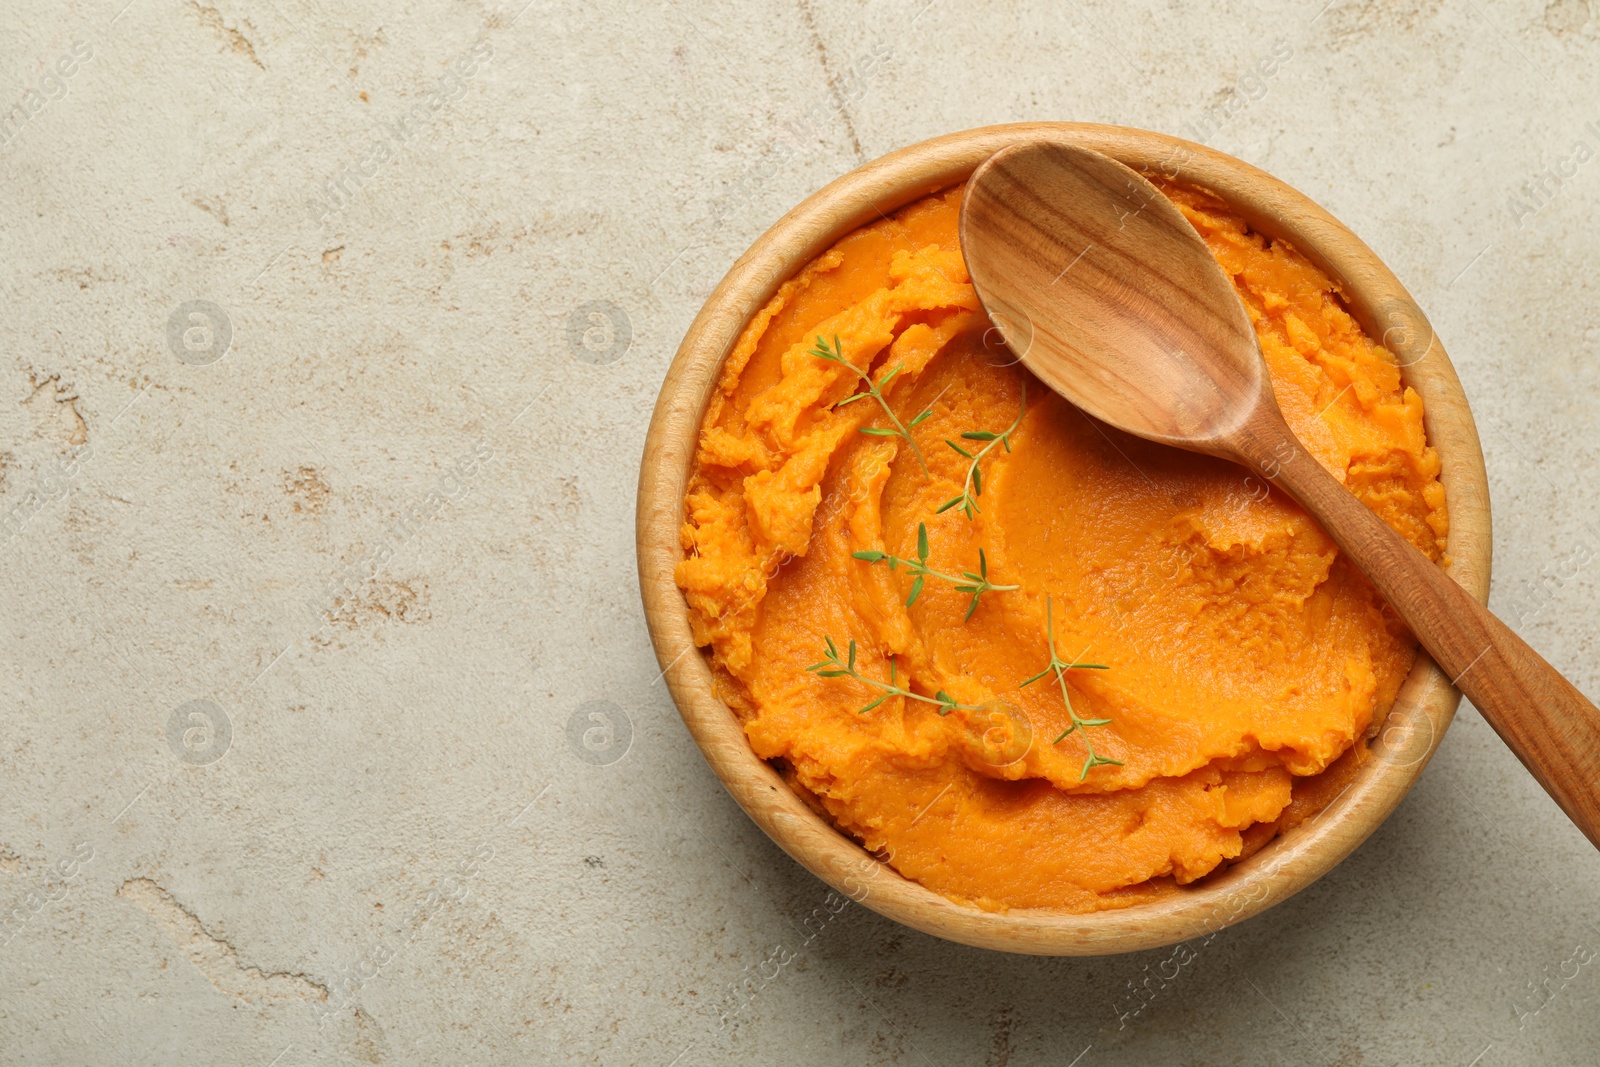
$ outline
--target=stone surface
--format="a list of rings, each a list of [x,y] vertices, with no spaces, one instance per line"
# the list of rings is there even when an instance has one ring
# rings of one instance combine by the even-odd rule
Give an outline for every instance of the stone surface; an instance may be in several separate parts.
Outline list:
[[[838,2],[605,4],[115,0],[43,5],[4,0],[0,44],[0,165],[0,907],[0,1062],[23,1064],[661,1063],[1058,1064],[1569,1064],[1593,1062],[1600,1039],[1600,860],[1468,707],[1405,805],[1362,849],[1306,893],[1175,960],[1168,951],[1082,961],[1011,958],[943,943],[845,906],[756,832],[703,765],[660,682],[638,609],[631,526],[637,462],[653,397],[681,333],[726,266],[781,211],[841,172],[904,143],[968,126],[1021,119],[1094,119],[1196,136],[1276,173],[1330,208],[1388,259],[1436,323],[1476,407],[1495,499],[1496,607],[1589,693],[1600,692],[1593,611],[1600,472],[1599,212],[1600,146],[1600,9],[1583,0],[1296,0],[1290,4]],[[1268,78],[1250,72],[1277,48],[1291,53]]]

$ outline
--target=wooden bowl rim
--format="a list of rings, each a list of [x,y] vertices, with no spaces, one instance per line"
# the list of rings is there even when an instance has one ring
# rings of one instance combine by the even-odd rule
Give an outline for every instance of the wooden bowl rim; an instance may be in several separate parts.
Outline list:
[[[664,379],[645,444],[636,515],[639,575],[645,614],[659,663],[682,718],[712,769],[748,815],[789,855],[837,891],[900,923],[952,941],[1004,951],[1049,955],[1096,955],[1155,948],[1214,933],[1286,899],[1324,874],[1370,835],[1397,806],[1431,757],[1454,715],[1460,694],[1426,655],[1420,656],[1374,742],[1375,753],[1348,788],[1317,816],[1275,839],[1253,856],[1160,901],[1085,915],[1029,908],[993,912],[954,902],[898,874],[808,808],[751,748],[736,718],[716,694],[705,655],[695,654],[687,604],[675,582],[686,488],[701,420],[724,360],[749,320],[788,277],[847,233],[926,195],[961,182],[985,158],[1006,145],[1032,139],[1057,139],[1091,147],[1140,170],[1211,189],[1261,232],[1292,243],[1342,286],[1356,320],[1400,357],[1403,380],[1423,397],[1428,438],[1440,457],[1451,522],[1448,540],[1452,576],[1480,602],[1486,602],[1492,561],[1487,478],[1476,428],[1453,366],[1408,291],[1365,244],[1311,199],[1253,166],[1199,144],[1144,130],[1084,123],[1019,123],[966,130],[914,144],[859,167],[822,188],[783,216],[736,261],[694,319]]]

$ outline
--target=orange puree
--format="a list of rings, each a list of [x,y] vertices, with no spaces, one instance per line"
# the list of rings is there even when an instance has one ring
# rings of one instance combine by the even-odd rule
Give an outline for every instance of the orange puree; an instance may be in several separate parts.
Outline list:
[[[1392,701],[1415,656],[1414,638],[1299,506],[1239,466],[1137,440],[1093,421],[1043,387],[999,345],[972,289],[957,242],[958,188],[848,235],[783,285],[745,330],[709,403],[690,484],[678,577],[724,698],[740,717],[756,754],[775,763],[805,800],[905,875],[944,895],[988,908],[1035,907],[1087,911],[1151,900],[1248,853],[1327,802],[1366,756],[1365,732]],[[1332,282],[1287,243],[1256,235],[1220,201],[1198,190],[1167,188],[1233,281],[1257,330],[1279,403],[1305,446],[1376,512],[1436,561],[1441,559],[1448,524],[1437,456],[1425,440],[1421,399],[1402,384],[1393,356],[1362,334]],[[910,574],[852,557],[857,550],[916,556],[918,523],[927,523],[930,567],[951,574],[976,570],[982,547],[991,581],[1021,589],[986,593],[965,622],[970,596],[932,577],[909,610]],[[901,366],[884,395],[904,423],[931,408],[913,432],[932,475],[899,437],[857,433],[891,425],[873,399],[836,407],[862,386],[847,369],[809,354],[819,335],[877,378]],[[984,457],[977,515],[937,508],[961,492],[968,462],[943,442],[970,430],[1004,431],[1017,416],[1026,390],[1026,412],[1010,443]],[[861,675],[901,686],[991,710],[950,712],[896,695],[861,713],[882,692],[850,677],[825,678],[807,668],[824,658],[827,637],[844,654],[853,639]],[[1066,672],[1077,716],[1110,721],[1056,739],[1072,722],[1053,676],[1018,689],[1048,664],[1046,597],[1060,658],[1107,665]],[[1111,760],[1083,774],[1087,742]]]

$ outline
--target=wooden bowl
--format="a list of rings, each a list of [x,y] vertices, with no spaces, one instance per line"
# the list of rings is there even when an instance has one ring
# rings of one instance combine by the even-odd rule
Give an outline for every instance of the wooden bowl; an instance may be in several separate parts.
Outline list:
[[[712,769],[751,818],[792,857],[842,894],[915,929],[974,946],[1031,954],[1090,955],[1148,949],[1191,939],[1257,914],[1307,886],[1350,853],[1392,812],[1417,778],[1452,719],[1460,695],[1428,657],[1422,654],[1372,743],[1375,756],[1324,811],[1240,862],[1153,903],[1082,915],[1026,908],[994,913],[951,901],[898,874],[810,810],[751,748],[740,724],[715,693],[707,661],[693,644],[686,601],[674,581],[686,489],[701,420],[724,359],[748,322],[782,283],[847,233],[928,194],[961,182],[992,152],[1022,140],[1050,138],[1089,146],[1137,169],[1216,191],[1260,232],[1289,241],[1343,287],[1353,313],[1372,338],[1381,339],[1402,362],[1404,381],[1424,398],[1428,437],[1440,456],[1451,521],[1448,543],[1451,575],[1481,602],[1488,596],[1491,558],[1490,513],[1484,464],[1474,423],[1453,367],[1407,291],[1372,251],[1333,217],[1303,195],[1254,167],[1200,145],[1148,131],[1092,124],[1030,123],[980,128],[936,138],[896,151],[839,178],[784,215],[733,265],[688,330],[662,386],[644,449],[636,519],[641,593],[655,651],[681,715]]]

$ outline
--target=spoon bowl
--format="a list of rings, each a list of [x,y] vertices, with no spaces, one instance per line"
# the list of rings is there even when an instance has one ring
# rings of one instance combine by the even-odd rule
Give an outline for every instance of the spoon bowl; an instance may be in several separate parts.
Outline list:
[[[1100,420],[1147,439],[1232,457],[1225,440],[1273,397],[1253,328],[1229,281],[1176,205],[1131,168],[1089,148],[1056,142],[1034,142],[999,151],[975,171],[964,200],[961,229],[963,251],[973,283],[991,316],[1001,323],[1028,322],[1032,340],[1018,356],[1045,384]]]

